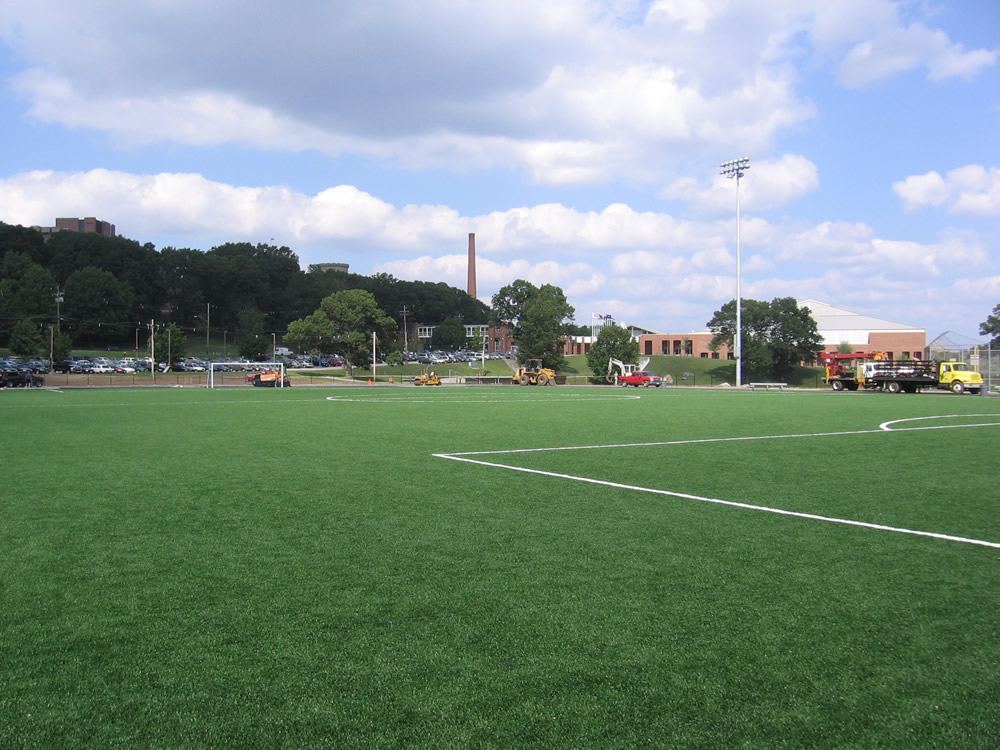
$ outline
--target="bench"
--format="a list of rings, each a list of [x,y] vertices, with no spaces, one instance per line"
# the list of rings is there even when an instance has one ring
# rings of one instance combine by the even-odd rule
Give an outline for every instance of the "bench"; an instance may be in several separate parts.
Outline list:
[[[755,390],[761,388],[768,390],[772,388],[776,388],[783,391],[787,386],[787,383],[771,382],[752,382],[748,384],[751,390]]]

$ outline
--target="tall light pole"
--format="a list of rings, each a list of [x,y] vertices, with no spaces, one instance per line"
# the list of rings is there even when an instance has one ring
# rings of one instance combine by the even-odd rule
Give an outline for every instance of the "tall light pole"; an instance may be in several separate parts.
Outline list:
[[[740,180],[750,167],[749,158],[745,157],[720,164],[721,174],[736,179],[737,190],[736,229],[736,328],[734,336],[734,353],[736,361],[736,386],[740,387],[742,383],[742,334],[741,263],[740,240]]]
[[[407,321],[407,317],[408,311],[406,305],[404,304],[402,311],[401,310],[404,320],[404,355],[408,350],[408,342]]]
[[[150,338],[149,337],[150,353],[150,368],[152,384],[155,385],[156,370],[155,349],[155,333],[154,320],[151,320],[149,324]]]
[[[58,284],[54,296],[57,307],[56,331],[61,334],[61,317],[60,308],[61,304],[64,300],[63,290],[59,290]]]

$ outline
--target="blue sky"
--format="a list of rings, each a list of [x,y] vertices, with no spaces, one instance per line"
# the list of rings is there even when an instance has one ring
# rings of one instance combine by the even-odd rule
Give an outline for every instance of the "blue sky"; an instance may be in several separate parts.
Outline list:
[[[741,183],[743,297],[812,299],[926,329],[930,339],[948,330],[972,337],[1000,299],[1000,6],[995,0],[823,0],[468,0],[381,0],[374,2],[223,0],[140,3],[0,0],[0,221],[51,226],[57,216],[94,216],[115,223],[120,234],[153,245],[203,249],[228,241],[272,242],[292,247],[302,263],[349,262],[352,271],[465,285],[467,235],[476,232],[479,295],[485,300],[516,278],[562,286],[584,325],[597,312],[666,332],[699,330],[736,291],[736,183],[718,174],[721,162],[749,156],[752,166]]]

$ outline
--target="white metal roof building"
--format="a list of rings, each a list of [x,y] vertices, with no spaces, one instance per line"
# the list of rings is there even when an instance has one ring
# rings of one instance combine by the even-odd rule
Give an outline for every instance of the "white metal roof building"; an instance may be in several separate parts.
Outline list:
[[[828,350],[834,350],[844,342],[857,349],[872,349],[880,351],[894,351],[897,356],[905,350],[908,356],[915,352],[922,353],[926,345],[926,333],[924,329],[906,324],[890,321],[836,307],[826,303],[811,299],[799,302],[799,307],[809,309]]]

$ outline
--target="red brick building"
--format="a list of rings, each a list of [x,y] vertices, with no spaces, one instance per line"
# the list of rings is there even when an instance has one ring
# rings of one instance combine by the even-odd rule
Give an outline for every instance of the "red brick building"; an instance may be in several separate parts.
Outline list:
[[[799,303],[800,307],[809,308],[823,340],[824,350],[834,352],[843,344],[849,344],[856,352],[875,351],[888,353],[894,358],[924,358],[927,336],[924,329],[853,312],[814,300],[806,300]],[[624,325],[639,343],[640,355],[645,356],[662,355],[725,359],[734,358],[727,346],[723,345],[715,352],[708,347],[714,335],[707,329],[683,333],[664,333],[634,325]],[[593,341],[592,337],[573,337],[566,342],[565,354],[586,354]]]
[[[116,233],[115,225],[105,221],[99,220],[94,217],[86,217],[82,219],[61,217],[56,219],[55,226],[39,226],[31,227],[41,232],[45,241],[49,239],[53,233],[61,231],[68,231],[86,233],[93,233],[113,237]]]

